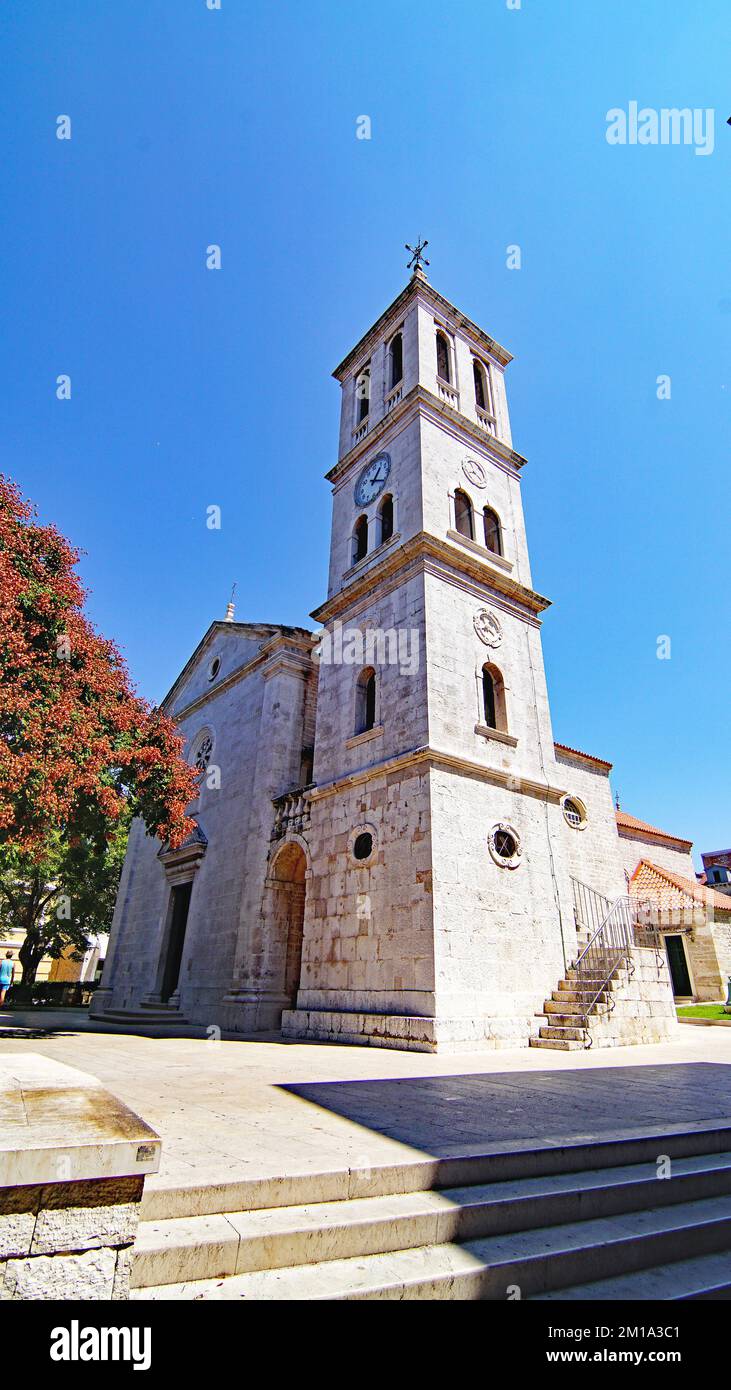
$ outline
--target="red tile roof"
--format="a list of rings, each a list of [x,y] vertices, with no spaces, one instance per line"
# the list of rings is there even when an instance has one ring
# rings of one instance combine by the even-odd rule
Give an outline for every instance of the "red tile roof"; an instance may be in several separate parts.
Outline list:
[[[616,820],[618,831],[624,829],[637,832],[641,835],[660,838],[671,841],[690,850],[693,842],[671,834],[649,824],[621,810],[616,812]]]
[[[579,758],[604,767],[610,771],[613,765],[605,760],[560,743],[554,743],[554,748],[560,753],[566,753]]]
[[[726,896],[699,883],[642,859],[631,877],[629,888],[632,895],[639,897],[650,897],[665,909],[686,907],[694,904],[731,914],[731,896]]]

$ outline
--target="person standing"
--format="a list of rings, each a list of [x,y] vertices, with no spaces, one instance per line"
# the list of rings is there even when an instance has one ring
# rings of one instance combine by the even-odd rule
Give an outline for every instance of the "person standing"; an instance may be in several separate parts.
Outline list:
[[[4,1005],[6,994],[9,987],[13,984],[15,975],[15,964],[13,960],[12,951],[7,951],[6,956],[0,963],[0,1008]]]

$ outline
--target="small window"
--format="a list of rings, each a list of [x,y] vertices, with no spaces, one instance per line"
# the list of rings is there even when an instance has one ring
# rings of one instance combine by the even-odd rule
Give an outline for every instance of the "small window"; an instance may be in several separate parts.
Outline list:
[[[353,844],[352,854],[355,859],[361,861],[368,859],[372,853],[373,849],[373,838],[371,834],[367,832],[362,832],[357,835]]]
[[[389,354],[390,358],[390,384],[389,389],[392,390],[401,382],[403,374],[403,340],[402,335],[399,331],[391,341]]]
[[[353,536],[354,543],[353,548],[353,562],[354,564],[363,559],[367,555],[368,547],[368,522],[366,516],[360,516],[355,524]]]
[[[455,527],[458,532],[470,539],[474,539],[473,518],[472,506],[469,496],[459,488],[455,494]]]
[[[521,861],[522,850],[519,836],[512,826],[504,823],[499,823],[493,827],[488,838],[488,844],[491,855],[496,864],[502,867],[513,869],[517,868]]]
[[[485,507],[483,513],[485,546],[488,550],[500,556],[503,554],[501,528],[498,516],[491,508]]]
[[[210,731],[206,730],[198,735],[192,746],[190,757],[190,763],[202,777],[208,769],[212,755],[214,744],[213,736]]]
[[[562,807],[565,819],[570,826],[575,829],[583,829],[587,821],[587,814],[586,809],[582,802],[576,797],[569,797],[567,796],[562,799]]]
[[[210,664],[208,674],[208,680],[212,682],[218,674],[221,666],[221,658],[216,656]]]
[[[450,355],[450,350],[448,340],[443,332],[438,331],[436,335],[437,365],[437,375],[444,381],[451,384]]]
[[[509,830],[498,830],[495,835],[495,850],[499,857],[506,860],[513,857],[517,848],[516,840]]]
[[[356,721],[355,734],[368,732],[375,727],[376,707],[376,678],[375,671],[371,668],[366,668],[358,678],[356,697]]]
[[[480,362],[475,358],[473,358],[473,370],[476,405],[483,410],[487,410],[486,399],[486,388],[484,368]]]
[[[489,728],[497,730],[496,715],[496,708],[495,687],[493,675],[487,667],[483,671],[483,709],[485,725]]]
[[[381,504],[379,513],[380,525],[380,544],[383,544],[392,537],[394,528],[394,514],[393,497],[388,494],[383,500]]]
[[[497,667],[489,663],[482,667],[482,698],[484,723],[487,728],[504,733],[508,733],[507,718],[507,712],[504,683],[502,675]]]
[[[356,381],[356,418],[358,425],[368,416],[370,400],[370,364],[361,371]]]

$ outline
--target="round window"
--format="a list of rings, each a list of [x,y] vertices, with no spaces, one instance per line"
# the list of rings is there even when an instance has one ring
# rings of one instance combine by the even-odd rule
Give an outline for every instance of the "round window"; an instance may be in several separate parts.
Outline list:
[[[371,834],[367,832],[362,832],[357,835],[353,844],[352,852],[355,859],[361,861],[368,859],[372,853],[373,847],[373,838]]]
[[[563,798],[562,805],[564,815],[567,822],[572,828],[579,829],[585,828],[586,820],[586,810],[582,802],[576,798],[567,796]]]
[[[495,850],[499,858],[507,860],[511,859],[515,855],[517,846],[514,836],[508,831],[500,830],[495,834]]]
[[[521,847],[519,835],[512,826],[505,824],[499,824],[494,826],[488,838],[488,844],[491,856],[500,867],[515,868],[519,866],[521,855]]]
[[[209,681],[213,681],[216,677],[220,669],[221,661],[220,657],[215,657],[211,663],[209,668],[208,677]]]

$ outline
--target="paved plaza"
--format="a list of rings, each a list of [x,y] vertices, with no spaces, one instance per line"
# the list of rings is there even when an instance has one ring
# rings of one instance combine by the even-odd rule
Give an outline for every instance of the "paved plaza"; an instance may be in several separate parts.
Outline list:
[[[681,1026],[673,1044],[572,1053],[536,1052],[530,1049],[443,1056],[372,1048],[283,1042],[278,1037],[213,1041],[199,1037],[162,1037],[92,1026],[81,1011],[0,1012],[0,1056],[14,1051],[39,1053],[92,1074],[150,1124],[163,1139],[161,1172],[147,1179],[146,1203],[161,1189],[184,1188],[409,1163],[426,1156],[446,1157],[525,1143],[623,1135],[650,1128],[705,1126],[731,1117],[731,1030]]]

